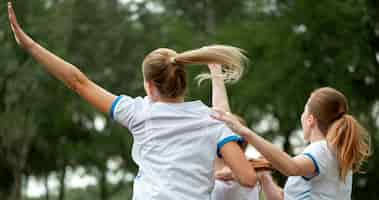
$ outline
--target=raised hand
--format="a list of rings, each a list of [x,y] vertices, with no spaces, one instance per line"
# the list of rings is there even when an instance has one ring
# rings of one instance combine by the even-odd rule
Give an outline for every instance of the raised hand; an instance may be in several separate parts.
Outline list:
[[[52,74],[53,76],[62,81],[66,85],[77,93],[82,97],[88,102],[100,111],[105,113],[109,113],[111,107],[113,102],[116,98],[115,95],[107,91],[97,84],[90,80],[75,66],[59,57],[45,48],[40,45],[27,35],[18,24],[17,20],[11,1],[8,1],[8,13],[10,24],[16,40],[18,44],[26,50],[38,62],[43,66],[45,70]]]
[[[18,23],[11,1],[8,1],[8,14],[9,20],[13,34],[14,34],[16,42],[22,47],[24,48],[28,48],[32,46],[34,42],[21,28]]]
[[[208,64],[208,67],[211,73],[212,78],[213,77],[218,76],[222,76],[222,65],[218,64]]]

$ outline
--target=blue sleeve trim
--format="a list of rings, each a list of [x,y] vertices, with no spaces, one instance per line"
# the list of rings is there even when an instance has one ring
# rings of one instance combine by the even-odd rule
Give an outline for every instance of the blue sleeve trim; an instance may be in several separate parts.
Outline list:
[[[316,176],[318,176],[320,173],[320,169],[318,164],[315,158],[309,153],[306,153],[302,154],[310,158],[312,161],[315,167],[315,169],[316,175],[310,177],[307,177],[303,176],[304,179],[308,181],[315,177]]]
[[[111,119],[114,119],[115,109],[117,105],[122,98],[122,96],[119,96],[113,101],[110,112]]]
[[[221,152],[220,152],[222,147],[226,144],[230,142],[237,142],[238,144],[242,144],[244,141],[245,140],[241,137],[234,135],[230,136],[225,138],[217,144],[217,156],[220,158],[222,158]]]

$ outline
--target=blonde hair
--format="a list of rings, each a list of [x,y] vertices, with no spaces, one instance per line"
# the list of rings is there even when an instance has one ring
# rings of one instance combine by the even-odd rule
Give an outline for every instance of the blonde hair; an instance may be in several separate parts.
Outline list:
[[[168,98],[175,98],[184,95],[186,87],[186,79],[185,66],[197,64],[221,64],[223,67],[223,77],[226,82],[235,81],[239,80],[243,73],[245,62],[247,59],[243,52],[243,50],[235,47],[222,45],[212,45],[193,50],[186,51],[182,53],[178,53],[171,49],[161,48],[153,51],[147,55],[143,62],[143,73],[146,81],[152,81],[157,87],[161,96]],[[210,75],[198,75],[202,81],[205,78],[210,78]]]
[[[329,87],[325,87],[315,90],[311,95],[308,104],[309,112],[314,115],[318,123],[318,127],[320,131],[326,134],[326,138],[329,145],[335,153],[339,163],[340,171],[339,173],[341,180],[344,180],[351,169],[354,172],[361,172],[361,164],[368,158],[371,153],[370,142],[370,138],[366,131],[354,117],[348,114],[348,106],[346,97],[341,92]]]

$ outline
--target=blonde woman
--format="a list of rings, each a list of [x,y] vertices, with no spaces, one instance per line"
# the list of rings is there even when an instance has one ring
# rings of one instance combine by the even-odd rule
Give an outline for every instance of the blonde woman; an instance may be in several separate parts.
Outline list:
[[[227,46],[212,46],[184,52],[178,53],[170,49],[158,49],[151,52],[145,57],[142,67],[144,79],[144,85],[147,96],[134,98],[126,95],[117,96],[107,91],[87,78],[78,68],[58,57],[35,42],[22,30],[17,22],[11,3],[8,8],[11,26],[17,42],[28,52],[50,73],[64,83],[101,112],[109,113],[111,117],[130,130],[134,140],[132,151],[132,157],[139,167],[139,172],[134,181],[134,200],[175,200],[180,199],[191,200],[210,199],[213,183],[214,185],[213,172],[214,162],[217,152],[222,156],[224,161],[230,166],[236,176],[237,181],[246,186],[254,186],[257,181],[255,171],[246,159],[243,152],[237,143],[241,138],[232,133],[226,125],[209,117],[211,109],[199,101],[183,102],[186,88],[186,67],[191,64],[221,63],[228,72],[226,76],[231,79],[238,79],[242,73],[244,56],[238,48]]]
[[[301,117],[301,122],[304,134],[304,140],[310,143],[301,154],[295,157],[290,156],[243,125],[233,116],[221,110],[217,110],[217,113],[212,117],[226,122],[231,129],[240,135],[257,149],[265,158],[271,162],[272,166],[285,175],[289,176],[286,184],[283,190],[274,183],[269,173],[265,173],[259,176],[260,183],[268,200],[304,200],[308,199],[329,200],[351,200],[352,178],[353,173],[359,171],[362,162],[366,160],[370,153],[369,137],[362,126],[358,123],[354,117],[348,114],[348,105],[346,97],[340,92],[335,89],[328,87],[324,88],[320,88],[312,92],[305,106],[304,111]]]

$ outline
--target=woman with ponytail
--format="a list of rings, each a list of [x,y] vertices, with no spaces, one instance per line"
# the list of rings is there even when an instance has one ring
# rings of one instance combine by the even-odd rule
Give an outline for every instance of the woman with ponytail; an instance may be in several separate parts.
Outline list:
[[[311,93],[301,117],[301,122],[304,134],[304,140],[310,143],[301,154],[293,158],[246,127],[241,124],[236,118],[228,113],[221,110],[216,110],[216,114],[212,117],[226,122],[234,132],[239,134],[259,151],[267,160],[271,162],[272,166],[285,175],[289,176],[286,184],[284,190],[278,187],[273,181],[269,173],[261,173],[257,175],[261,186],[268,200],[304,200],[308,199],[329,200],[347,200],[351,199],[352,180],[352,173],[359,172],[362,162],[366,160],[370,154],[370,141],[368,135],[362,126],[358,123],[354,117],[348,114],[348,105],[346,97],[340,92],[330,87],[324,88],[320,88]]]
[[[246,159],[242,150],[238,144],[242,139],[234,133],[223,123],[213,119],[209,116],[212,110],[200,101],[184,102],[184,97],[186,89],[186,66],[193,64],[206,64],[217,63],[224,66],[226,80],[238,80],[242,73],[245,58],[240,49],[229,46],[211,46],[189,51],[178,53],[170,49],[157,49],[148,54],[143,61],[142,68],[144,79],[144,85],[147,96],[134,98],[126,95],[117,96],[105,90],[87,78],[78,68],[55,55],[31,39],[21,28],[17,22],[11,3],[9,3],[8,9],[11,26],[17,42],[28,52],[50,73],[64,83],[101,112],[109,113],[112,118],[128,128],[132,135],[134,140],[132,151],[132,157],[139,167],[139,172],[135,179],[133,196],[133,200],[201,200],[210,199],[212,188],[214,183],[213,172],[216,155],[223,158],[224,162],[232,169],[238,182],[245,186],[253,187],[257,181],[254,169]]]

